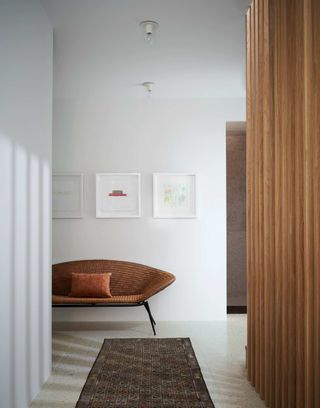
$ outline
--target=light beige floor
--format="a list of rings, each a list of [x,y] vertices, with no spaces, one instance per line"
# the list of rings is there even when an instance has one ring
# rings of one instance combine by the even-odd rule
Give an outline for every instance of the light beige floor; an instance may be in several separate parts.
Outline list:
[[[206,383],[216,408],[261,408],[265,406],[246,379],[245,360],[246,328],[246,316],[232,315],[224,322],[158,322],[157,327],[158,337],[190,337],[200,365]],[[133,322],[127,323],[84,324],[60,326],[63,331],[54,330],[53,337],[53,373],[31,406],[33,408],[74,408],[88,373],[99,351],[104,338],[118,337],[153,337],[150,326],[148,322]]]

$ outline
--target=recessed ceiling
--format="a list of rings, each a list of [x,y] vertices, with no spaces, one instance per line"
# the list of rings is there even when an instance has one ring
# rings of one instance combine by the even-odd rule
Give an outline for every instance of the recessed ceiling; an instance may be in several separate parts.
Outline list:
[[[154,97],[180,98],[245,97],[245,12],[250,1],[246,0],[41,0],[54,27],[54,89],[55,97],[75,98],[80,97],[145,97],[145,90],[140,84],[147,81],[155,82]],[[150,45],[145,43],[139,22],[150,19],[157,21],[160,25],[154,44]]]

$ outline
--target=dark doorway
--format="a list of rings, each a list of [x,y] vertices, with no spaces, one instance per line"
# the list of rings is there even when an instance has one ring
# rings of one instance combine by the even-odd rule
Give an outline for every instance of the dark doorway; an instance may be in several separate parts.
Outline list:
[[[246,122],[228,122],[226,130],[227,172],[227,313],[246,313],[246,309],[247,303],[246,298],[247,294],[246,263]]]

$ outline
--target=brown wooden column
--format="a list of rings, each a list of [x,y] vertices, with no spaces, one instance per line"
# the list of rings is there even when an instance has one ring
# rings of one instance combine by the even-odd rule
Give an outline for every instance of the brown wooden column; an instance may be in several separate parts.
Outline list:
[[[268,406],[278,408],[320,408],[320,242],[320,0],[254,0],[247,13],[246,29],[247,33],[247,241],[248,283],[248,377]]]

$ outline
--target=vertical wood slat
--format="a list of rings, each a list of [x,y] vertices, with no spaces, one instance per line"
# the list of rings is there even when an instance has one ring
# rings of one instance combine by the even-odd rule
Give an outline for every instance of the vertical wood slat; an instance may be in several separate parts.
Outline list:
[[[259,352],[260,364],[260,393],[262,398],[265,399],[265,372],[266,362],[264,357],[265,343],[265,320],[264,316],[265,304],[264,292],[265,286],[264,261],[264,251],[263,242],[265,229],[264,222],[264,178],[264,164],[263,133],[264,120],[263,109],[261,110],[257,125],[258,147],[259,156],[258,157],[258,197],[259,231],[258,237],[259,241],[258,256],[258,264],[260,279],[258,291],[258,295],[260,300],[260,348]],[[263,106],[264,91],[263,74],[264,65],[259,63],[264,58],[264,24],[263,26],[264,9],[263,4],[257,3],[257,16],[258,34],[257,67],[258,82],[256,91],[259,105]]]
[[[296,353],[296,332],[295,309],[296,289],[295,285],[296,277],[296,271],[294,259],[292,255],[295,251],[295,197],[294,192],[295,180],[294,176],[295,170],[295,152],[294,148],[297,135],[293,124],[295,116],[291,113],[295,111],[295,72],[296,68],[294,65],[290,67],[286,66],[288,81],[287,93],[288,103],[288,114],[287,118],[288,130],[288,163],[287,172],[288,194],[288,231],[287,236],[288,258],[288,311],[287,315],[288,321],[288,342],[287,359],[288,381],[287,404],[289,407],[295,405],[295,392],[296,380],[295,361],[290,357]],[[286,40],[288,47],[287,49],[288,55],[287,61],[291,61],[296,58],[295,25],[295,0],[288,3],[287,17],[288,25],[288,31],[294,33],[290,41]]]
[[[274,126],[275,152],[274,158],[275,172],[275,177],[274,181],[275,189],[274,193],[275,205],[273,218],[274,226],[275,254],[275,305],[275,358],[275,408],[281,408],[281,392],[282,388],[281,375],[281,368],[282,350],[281,346],[282,334],[282,327],[281,323],[282,309],[281,297],[282,291],[281,260],[281,232],[282,223],[281,204],[279,191],[282,191],[281,176],[281,149],[282,139],[280,118],[281,114],[281,105],[280,90],[281,86],[280,63],[280,59],[276,57],[282,52],[279,47],[280,41],[280,33],[278,29],[274,33],[274,42],[269,45],[274,48],[274,66],[271,66],[272,74],[274,77],[274,86],[272,91],[274,94]],[[270,21],[271,25],[280,20],[280,3],[276,0],[272,5],[274,11],[273,15],[274,21]]]
[[[288,286],[288,251],[287,244],[288,222],[288,180],[287,176],[288,156],[288,140],[291,135],[288,135],[288,102],[287,94],[288,90],[287,71],[287,62],[288,58],[287,51],[287,33],[288,29],[287,20],[287,13],[288,1],[279,1],[279,18],[282,23],[279,28],[280,33],[278,46],[282,58],[279,58],[279,98],[280,102],[278,116],[281,138],[281,143],[279,147],[279,153],[281,157],[280,164],[281,189],[277,192],[280,197],[280,205],[281,217],[279,221],[281,224],[281,232],[279,236],[279,240],[281,244],[279,273],[281,274],[281,341],[280,345],[281,351],[281,368],[280,372],[281,384],[281,407],[287,407],[288,387],[288,318],[287,314]],[[286,81],[282,79],[286,77]]]
[[[304,120],[304,176],[305,194],[304,198],[305,244],[306,249],[304,258],[305,274],[305,291],[309,294],[305,298],[305,315],[304,319],[305,323],[305,345],[306,349],[305,360],[305,377],[306,383],[305,406],[307,408],[314,406],[314,394],[312,390],[314,386],[314,375],[312,367],[313,362],[312,359],[314,351],[314,343],[313,332],[314,326],[312,309],[313,311],[314,296],[313,289],[314,285],[313,274],[314,249],[313,244],[314,235],[313,224],[313,183],[312,179],[313,175],[313,145],[312,136],[313,126],[312,103],[312,76],[311,71],[312,67],[311,40],[312,27],[309,25],[311,21],[311,0],[304,0],[304,20],[306,23],[304,27],[304,111],[305,115]]]
[[[261,233],[260,225],[259,212],[260,208],[259,203],[259,186],[260,144],[259,124],[260,118],[260,111],[257,114],[253,116],[254,130],[254,166],[255,170],[254,175],[254,204],[253,208],[254,214],[254,223],[260,227],[255,232],[255,246],[254,250],[255,254],[255,263],[256,279],[255,292],[256,314],[255,336],[257,340],[255,348],[255,369],[256,387],[259,392],[261,392],[261,380],[260,376],[262,371],[260,367],[261,362],[260,355],[261,335],[260,331],[261,315],[261,305],[259,293],[261,284],[260,282],[261,278],[260,260],[259,256],[260,244],[260,231]],[[259,22],[258,18],[259,14],[259,4],[258,0],[254,0],[254,34],[253,38],[254,42],[254,88],[253,103],[257,103],[260,97],[259,76],[258,67],[260,66],[259,61]]]
[[[251,182],[251,194],[249,198],[251,205],[250,220],[249,218],[250,233],[251,237],[249,241],[250,248],[251,248],[249,257],[252,271],[255,269],[255,258],[254,245],[253,243],[255,238],[253,229],[254,223],[254,218],[255,196],[254,192],[255,178],[255,169],[254,165],[255,161],[254,152],[255,148],[254,127],[254,120],[252,116],[249,124],[250,128],[250,150]],[[255,36],[254,29],[255,26],[254,21],[254,10],[252,9],[250,13],[250,60],[252,81],[250,79],[250,89],[251,93],[250,98],[250,108],[253,113],[254,100],[253,100],[255,81],[254,60],[254,40]],[[256,347],[254,339],[256,338],[255,327],[253,324],[251,327],[251,347],[249,350],[249,365],[251,366],[252,380],[255,384],[255,375],[256,371],[255,362],[255,349]],[[252,275],[248,282],[250,282],[251,288],[251,305],[253,306],[256,301],[255,295],[256,281],[255,275]],[[250,311],[252,315],[252,320],[256,322],[256,308],[251,306]]]
[[[270,262],[272,258],[271,254],[273,250],[271,238],[272,224],[270,224],[272,217],[272,203],[270,200],[271,194],[270,189],[272,185],[273,175],[272,167],[273,159],[273,148],[270,135],[273,123],[272,123],[270,114],[271,104],[270,95],[271,97],[271,86],[269,64],[270,57],[269,40],[269,20],[267,3],[265,2],[262,6],[263,13],[261,19],[261,29],[262,51],[261,58],[263,62],[262,67],[262,85],[263,93],[262,104],[263,108],[262,119],[262,131],[263,177],[263,218],[262,222],[264,226],[263,235],[263,257],[264,291],[263,295],[264,299],[264,309],[263,313],[264,325],[264,335],[265,339],[264,346],[264,355],[265,369],[264,384],[265,390],[264,395],[267,406],[271,400],[271,378],[270,374],[273,368],[272,361],[269,356],[273,352],[271,346],[270,341],[273,330],[273,323],[269,311],[272,307],[273,297],[272,285],[273,277],[265,272],[271,269]]]
[[[252,195],[251,191],[252,179],[252,166],[253,160],[252,155],[252,141],[250,137],[252,135],[252,131],[247,132],[247,144],[250,144],[250,148],[247,148],[246,173],[247,175],[247,200],[247,218],[246,222],[247,224],[246,228],[247,232],[247,260],[248,264],[252,262],[252,230],[248,228],[252,226],[251,218],[252,204]],[[247,111],[247,116],[251,125],[253,123],[250,116],[251,110],[251,83],[250,79],[252,74],[251,51],[251,10],[249,7],[246,17],[246,49],[247,53],[246,57],[247,73],[247,105],[246,103]],[[252,378],[252,371],[253,373],[252,364],[253,360],[249,352],[251,353],[253,348],[252,343],[252,326],[248,326],[247,353],[247,361],[248,377],[251,382]],[[252,287],[252,279],[247,280],[247,291],[248,319],[251,320],[252,318],[251,314],[253,309],[251,306],[253,302],[252,301],[253,292]],[[249,270],[253,269],[250,265]]]
[[[296,407],[300,408],[304,408],[305,392],[304,358],[305,354],[304,339],[304,305],[305,301],[304,280],[304,218],[303,214],[304,208],[304,196],[303,169],[304,165],[303,138],[303,114],[297,114],[294,119],[295,139],[295,154],[294,158],[295,162],[295,184],[294,188],[295,194],[295,255],[294,260],[296,268],[296,280],[295,284],[296,290],[296,302],[295,306],[296,320],[296,331],[295,335],[296,341],[296,356],[295,360],[296,374],[296,390],[295,395]],[[296,68],[294,82],[294,86],[295,92],[294,96],[295,106],[295,112],[303,112],[303,104],[304,94],[303,80],[304,70],[303,61],[304,57],[303,32],[303,3],[299,0],[295,0],[295,19],[296,35],[294,39],[296,50]]]
[[[320,0],[254,0],[247,13],[247,187],[248,275],[248,377],[268,406],[278,408],[320,408],[320,302],[319,298],[320,286],[320,128]]]
[[[319,40],[320,36],[320,2],[312,2],[312,19],[311,26],[313,27],[312,36],[312,50],[314,69],[313,75],[314,91],[313,105],[314,119],[314,133],[315,155],[315,162],[314,189],[315,229],[314,251],[315,255],[315,284],[314,288],[315,306],[315,354],[314,381],[316,386],[315,395],[315,406],[320,406],[320,320],[320,253],[319,249],[320,245],[320,74],[319,70],[320,62],[320,44]]]

